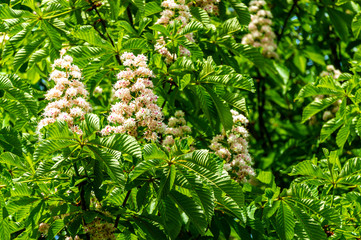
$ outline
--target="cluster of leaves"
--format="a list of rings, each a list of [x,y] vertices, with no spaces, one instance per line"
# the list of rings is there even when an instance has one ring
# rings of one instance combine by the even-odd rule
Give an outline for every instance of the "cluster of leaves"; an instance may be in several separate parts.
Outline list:
[[[266,1],[274,16],[279,59],[266,59],[258,49],[240,44],[251,18],[245,3],[233,0],[222,0],[218,5],[219,15],[210,15],[201,7],[190,6],[191,20],[183,27],[176,21],[164,26],[154,24],[162,12],[161,1],[77,0],[12,0],[0,4],[0,70],[0,114],[1,118],[0,139],[0,236],[4,239],[62,239],[78,236],[83,239],[91,239],[86,227],[97,221],[113,224],[116,239],[228,239],[232,237],[244,239],[353,239],[361,237],[359,226],[360,199],[360,154],[358,143],[361,127],[360,112],[359,61],[360,5],[352,1],[320,1],[294,0],[292,4],[278,1]],[[115,76],[123,67],[119,56],[124,52],[143,53],[148,57],[150,67],[156,76],[153,80],[159,103],[168,118],[177,110],[183,110],[193,131],[188,139],[176,140],[170,151],[155,143],[146,144],[126,135],[100,136],[99,131],[106,124],[105,116],[110,107],[112,85],[116,80]],[[46,103],[43,99],[52,63],[63,47],[74,59],[74,63],[81,68],[94,111],[86,116],[80,127],[84,134],[80,136],[71,132],[65,123],[59,122],[46,126],[39,135],[35,130]],[[251,137],[250,149],[258,168],[257,178],[243,184],[236,183],[223,169],[223,160],[206,150],[213,136],[232,127],[231,107],[249,116]],[[174,62],[166,64],[164,59],[153,47],[160,36],[167,40],[167,48],[178,56]],[[328,63],[345,72],[336,80],[331,77],[316,78]],[[336,102],[340,102],[338,112],[324,124],[318,114]],[[180,57],[179,46],[186,47],[192,55]],[[51,226],[46,234],[38,230],[40,222]],[[103,94],[92,94],[97,86],[103,87]],[[317,120],[308,125],[303,125],[311,116]],[[193,34],[195,42],[188,41],[185,34]],[[334,150],[330,152],[322,147]]]

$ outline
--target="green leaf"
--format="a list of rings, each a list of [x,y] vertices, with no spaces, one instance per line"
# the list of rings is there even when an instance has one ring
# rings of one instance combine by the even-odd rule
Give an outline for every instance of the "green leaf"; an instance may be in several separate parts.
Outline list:
[[[238,31],[241,31],[243,28],[241,24],[239,22],[237,18],[232,18],[227,20],[222,24],[221,28],[220,33],[221,36],[226,35],[233,34]]]
[[[326,204],[326,202],[314,199],[304,199],[292,198],[287,201],[291,201],[295,203],[299,207],[303,209],[307,212],[309,212],[313,214],[318,215],[325,219],[330,223],[336,224],[338,226],[342,225],[341,224],[341,218],[339,213],[336,209],[331,207]]]
[[[227,74],[229,75],[225,75],[211,76],[204,79],[200,79],[199,82],[206,83],[210,83],[221,84],[227,86],[233,86],[231,87],[247,90],[253,92],[255,91],[253,81],[253,79],[249,77],[241,75],[242,74]]]
[[[152,169],[153,168],[158,166],[165,162],[164,160],[158,159],[152,159],[148,160],[145,160],[141,162],[137,165],[135,167],[130,173],[129,176],[129,180],[132,181],[144,173]]]
[[[123,154],[128,154],[136,158],[140,159],[142,158],[142,154],[140,146],[136,139],[134,137],[124,134],[115,134],[108,137],[104,137],[99,142],[98,140],[90,141],[89,143],[99,146],[107,150],[115,150],[120,152]]]
[[[302,123],[303,123],[308,120],[308,119],[324,109],[328,107],[334,103],[340,98],[336,96],[337,97],[332,97],[321,99],[317,99],[308,105],[307,105],[303,111],[302,118]]]
[[[93,146],[88,145],[87,147],[92,151],[96,159],[105,165],[108,171],[107,172],[109,175],[114,181],[122,186],[125,182],[124,179],[124,175],[116,154],[112,154],[108,151],[103,150]]]
[[[229,130],[232,128],[233,124],[233,120],[232,115],[230,112],[230,110],[227,104],[223,102],[219,96],[209,87],[208,86],[204,86],[204,87],[209,94],[212,99],[213,102],[216,107],[220,120],[225,130]]]
[[[13,63],[14,67],[14,71],[17,71],[29,58],[32,53],[44,42],[45,38],[43,36],[42,38],[38,38],[35,40],[34,40],[28,44],[23,47],[15,54]]]
[[[182,174],[188,182],[190,186],[192,191],[191,193],[194,199],[199,203],[202,208],[207,219],[208,223],[210,223],[214,214],[214,212],[215,202],[214,204],[215,199],[213,191],[210,187],[202,182],[200,178],[188,172],[182,171]]]
[[[303,235],[307,236],[308,239],[313,240],[323,240],[327,238],[324,231],[318,223],[308,215],[301,209],[292,203],[291,202],[287,202],[288,205],[292,210],[294,214],[298,220],[302,230]]]
[[[8,77],[4,75],[0,75],[0,89],[8,89],[14,87],[11,81]]]
[[[149,2],[145,4],[145,8],[144,15],[142,16],[146,17],[157,13],[162,11],[163,10],[159,5],[157,2]]]
[[[185,26],[181,30],[179,34],[181,35],[185,35],[193,32],[203,30],[204,28],[202,24],[200,22],[196,21],[192,21],[190,22]]]
[[[34,153],[34,161],[40,160],[45,157],[50,156],[53,154],[66,148],[78,145],[78,142],[74,140],[66,139],[61,139],[57,140],[44,140],[39,143]]]
[[[320,141],[323,142],[334,132],[340,127],[343,125],[344,121],[343,119],[339,119],[333,118],[325,123],[322,127],[320,135]]]
[[[112,45],[107,41],[101,38],[97,32],[96,32],[92,26],[81,26],[80,28],[74,31],[74,37],[81,39],[85,41],[94,46],[96,46],[108,49],[113,49]]]
[[[60,34],[52,24],[45,20],[43,20],[42,23],[42,29],[45,31],[49,38],[52,45],[56,50],[60,50],[62,46],[61,36]]]
[[[147,49],[148,47],[148,45],[145,39],[135,38],[131,38],[124,42],[122,46],[123,50],[135,50],[139,49],[140,50]]]
[[[191,162],[187,162],[183,163],[177,162],[177,165],[183,167],[188,170],[195,173],[197,175],[202,179],[206,180],[210,185],[219,190],[225,193],[230,197],[237,203],[239,207],[243,207],[244,205],[244,195],[242,189],[239,184],[234,181],[230,179],[228,175],[219,175],[207,169],[197,165]]]
[[[251,19],[250,12],[249,14],[247,6],[243,3],[239,1],[235,0],[228,0],[228,1],[232,7],[235,11],[238,17],[240,24],[244,25],[248,25],[250,23]]]
[[[181,229],[182,223],[181,225],[180,219],[181,221],[181,216],[178,209],[175,205],[173,201],[168,197],[167,198],[160,201],[159,207],[159,211],[162,218],[165,223],[164,228],[165,226],[165,231],[169,234],[172,240],[176,239]]]
[[[209,24],[210,24],[210,20],[209,16],[205,10],[201,8],[197,7],[191,7],[190,9],[192,16],[193,17],[200,22],[206,25]]]
[[[281,203],[278,209],[276,217],[276,231],[280,238],[280,239],[284,240],[293,239],[294,237],[294,231],[295,223],[292,211],[288,205],[283,201],[281,201]]]
[[[347,40],[349,36],[349,32],[348,27],[349,23],[347,21],[347,15],[344,13],[340,11],[333,8],[327,8],[327,10],[328,12],[332,23],[335,28],[337,34],[343,41],[347,41]]]
[[[183,194],[178,192],[178,191],[173,190],[170,192],[170,196],[172,199],[178,206],[189,218],[192,222],[190,223],[193,224],[201,235],[205,235],[205,229],[207,226],[207,221],[205,217],[204,213],[201,207],[194,201],[190,198]]]
[[[57,236],[60,231],[64,228],[65,224],[64,225],[64,220],[60,219],[58,219],[54,221],[51,225],[48,232],[48,237],[49,239],[53,239],[56,235]]]
[[[336,141],[337,145],[341,148],[345,144],[347,140],[349,135],[350,135],[350,125],[348,124],[346,124],[342,126],[338,132],[336,137]]]

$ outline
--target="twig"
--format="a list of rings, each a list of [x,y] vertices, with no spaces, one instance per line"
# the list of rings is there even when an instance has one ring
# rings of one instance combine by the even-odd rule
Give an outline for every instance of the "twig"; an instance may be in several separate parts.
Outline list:
[[[94,9],[96,13],[97,14],[104,29],[110,42],[113,47],[115,47],[114,41],[113,40],[109,34],[107,30],[106,24],[104,19],[101,17],[100,13],[97,8],[98,6],[94,4],[92,0],[89,0],[89,3],[91,3],[93,11]],[[115,56],[119,65],[121,65],[121,62],[120,57],[117,53]]]
[[[278,36],[277,41],[278,42],[280,41],[283,35],[286,28],[286,26],[292,13],[297,5],[298,1],[299,0],[293,0],[293,4],[290,10],[287,15],[283,25],[282,28],[281,32]]]
[[[131,192],[131,191],[130,189],[127,193],[127,194],[123,202],[122,207],[124,208],[126,205],[128,199],[129,199]],[[114,228],[117,228],[118,224],[119,224],[120,214],[117,215],[114,225]]]

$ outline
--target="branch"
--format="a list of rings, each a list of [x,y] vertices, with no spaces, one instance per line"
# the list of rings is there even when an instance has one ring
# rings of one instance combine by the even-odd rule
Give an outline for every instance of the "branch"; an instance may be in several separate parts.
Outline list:
[[[283,35],[286,28],[287,22],[288,24],[289,18],[290,18],[292,13],[297,5],[298,1],[299,0],[293,0],[293,4],[290,10],[287,15],[283,25],[282,28],[281,32],[278,36],[277,41],[278,42],[280,41]]]
[[[94,4],[92,0],[89,0],[89,2],[92,6],[92,10],[96,10],[95,11],[99,18],[99,20],[103,27],[110,42],[113,47],[115,48],[115,45],[113,40],[109,34],[107,30],[106,24],[104,19],[101,17],[100,13],[97,8],[100,5]],[[120,58],[120,57],[117,53],[115,56],[117,61],[119,65],[122,65]],[[100,35],[104,37],[104,35],[102,34]]]
[[[126,206],[127,200],[128,200],[131,193],[131,191],[130,189],[127,193],[127,194],[123,202],[122,207],[124,208]],[[119,213],[117,216],[114,224],[114,228],[118,228],[117,227],[119,223],[119,220],[121,215]]]

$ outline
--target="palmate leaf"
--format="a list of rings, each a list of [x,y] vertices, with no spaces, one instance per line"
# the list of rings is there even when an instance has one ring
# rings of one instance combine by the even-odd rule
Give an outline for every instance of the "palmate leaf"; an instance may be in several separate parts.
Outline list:
[[[191,88],[191,89],[193,93],[194,93],[198,100],[197,102],[199,103],[200,107],[208,121],[212,122],[211,112],[213,105],[212,106],[212,101],[209,95],[205,89],[201,86],[197,85]]]
[[[141,162],[137,165],[135,167],[131,172],[129,175],[129,178],[131,182],[144,173],[152,169],[153,168],[165,163],[165,161],[161,159],[152,159],[148,160],[145,160]]]
[[[305,199],[291,198],[286,201],[295,203],[298,207],[303,209],[305,211],[315,215],[318,215],[325,219],[330,223],[336,224],[337,226],[341,225],[341,218],[339,212],[334,208],[329,207],[331,206],[326,205],[326,202],[314,199]]]
[[[170,166],[163,168],[163,173],[161,176],[159,189],[157,193],[158,196],[157,197],[158,200],[167,196],[170,191],[172,190],[176,175],[176,168],[174,164],[170,165]]]
[[[229,74],[227,75],[221,75],[211,76],[204,79],[199,80],[199,82],[203,83],[220,84],[226,86],[233,86],[231,87],[247,90],[253,92],[255,91],[253,81],[253,79],[249,77],[241,75],[242,74]]]
[[[153,143],[149,144],[146,144],[143,149],[143,153],[144,152],[143,156],[145,160],[153,159],[157,159],[164,160],[169,159],[168,155],[162,150]]]
[[[291,176],[298,175],[309,176],[313,178],[317,178],[326,180],[330,180],[328,175],[325,175],[320,167],[316,165],[310,160],[306,160],[299,163],[293,168],[290,174]]]
[[[12,88],[14,87],[11,81],[8,77],[4,75],[0,75],[0,88],[1,90],[6,89]]]
[[[100,47],[108,49],[113,49],[112,45],[107,41],[101,38],[97,32],[95,31],[93,27],[88,25],[89,26],[82,26],[73,33],[75,38],[81,39],[85,41],[94,46]]]
[[[314,240],[322,240],[327,238],[325,233],[319,224],[301,209],[297,206],[291,202],[287,202],[287,204],[290,208],[294,214],[294,216],[298,219],[301,229],[300,228],[302,236],[307,236],[307,239]]]
[[[64,221],[63,219],[58,219],[56,220],[52,223],[48,232],[48,237],[49,239],[53,239],[54,237],[58,235],[58,234],[64,227],[65,226]]]
[[[209,183],[211,186],[225,193],[230,197],[237,203],[239,207],[243,207],[244,205],[244,195],[242,189],[239,184],[238,184],[234,181],[230,179],[228,175],[219,175],[193,163],[189,162],[182,163],[178,162],[177,165],[184,168],[189,171],[192,172]]]
[[[159,224],[153,221],[148,220],[141,216],[136,217],[138,218],[134,218],[134,222],[139,226],[140,230],[146,233],[146,239],[151,239],[155,240],[162,239],[167,239],[167,238],[163,231],[159,228]]]
[[[321,111],[328,107],[334,103],[340,98],[336,96],[335,97],[331,97],[322,99],[317,99],[312,102],[304,108],[302,116],[302,123],[303,123],[316,114]]]
[[[360,174],[361,170],[361,159],[359,158],[354,158],[347,160],[347,161],[343,166],[338,177],[337,182],[340,183],[350,185],[361,185],[361,178]]]
[[[169,194],[171,198],[184,213],[188,216],[191,221],[191,224],[193,224],[200,234],[203,235],[205,234],[205,229],[207,226],[207,221],[203,211],[201,207],[191,198],[177,191],[173,190]]]
[[[227,20],[222,24],[221,28],[220,33],[221,36],[226,35],[232,34],[243,29],[244,28],[239,22],[237,18],[232,18]]]
[[[294,237],[294,230],[295,224],[293,215],[292,211],[288,205],[283,201],[281,201],[281,203],[277,211],[276,218],[276,231],[280,239],[284,240],[293,239]]]
[[[316,86],[315,85],[313,82],[312,84],[308,84],[301,89],[298,95],[295,100],[297,100],[301,98],[304,98],[319,95],[329,95],[342,94],[342,91],[333,90],[333,89]]]
[[[108,151],[103,150],[105,149],[100,149],[94,146],[87,145],[87,147],[91,150],[94,155],[96,159],[106,166],[107,170],[107,172],[112,179],[117,183],[121,185],[124,185],[125,181],[124,180],[124,175],[121,167],[119,162],[117,158],[117,154],[113,154]]]
[[[0,100],[0,107],[1,107],[8,112],[12,114],[13,114],[19,118],[28,119],[29,117],[29,115],[27,109],[19,102],[15,100],[3,99],[2,97]]]
[[[197,20],[205,25],[210,24],[210,18],[208,14],[204,9],[197,7],[191,7],[190,9],[192,16],[193,17]]]
[[[344,124],[340,129],[337,134],[336,139],[337,146],[341,148],[345,144],[347,140],[349,135],[350,135],[350,124]]]
[[[244,25],[248,25],[251,20],[250,14],[248,11],[248,10],[247,6],[243,3],[239,1],[235,0],[228,0],[228,1],[232,7],[235,11],[238,17],[240,24]]]
[[[189,185],[191,188],[191,193],[193,197],[198,203],[202,208],[208,222],[209,223],[211,222],[214,212],[215,202],[214,204],[215,199],[213,191],[210,187],[202,182],[200,178],[186,171],[182,171],[182,174],[187,181],[188,181]]]
[[[173,201],[168,197],[166,198],[161,200],[159,204],[159,211],[164,223],[165,230],[169,235],[171,239],[176,239],[181,229],[181,221],[180,223],[181,216],[178,209],[175,205]]]
[[[145,7],[143,16],[146,17],[157,13],[162,11],[163,10],[159,5],[157,2],[149,2],[145,4]]]
[[[190,22],[183,28],[181,30],[179,34],[181,35],[185,35],[193,32],[203,30],[204,28],[202,24],[200,22],[196,21],[192,21]]]
[[[33,156],[34,160],[35,161],[43,159],[44,157],[48,157],[55,153],[60,151],[66,148],[75,146],[79,144],[77,141],[69,139],[58,139],[56,140],[44,140],[38,143],[38,144]]]
[[[44,37],[41,37],[34,40],[28,44],[23,47],[15,54],[13,63],[14,67],[14,70],[17,71],[29,58],[32,53],[43,43],[45,39]]]
[[[31,95],[18,89],[12,88],[6,90],[6,95],[5,93],[4,98],[12,100],[17,101],[24,106],[31,115],[37,115],[38,111],[38,107],[37,102]]]
[[[320,141],[323,142],[334,132],[340,127],[344,124],[344,119],[339,119],[333,118],[325,123],[322,127],[320,135]]]
[[[108,151],[111,150],[119,151],[123,154],[128,154],[136,158],[140,159],[142,158],[142,154],[140,146],[136,139],[134,137],[124,134],[115,134],[108,137],[105,137],[100,140],[94,140],[89,142],[90,144],[103,148]]]
[[[229,109],[228,105],[224,103],[221,99],[213,90],[213,89],[208,86],[203,86],[210,96],[213,102],[216,107],[217,113],[218,111],[218,116],[225,130],[229,130],[232,128],[233,124],[233,119]]]
[[[8,164],[17,168],[25,172],[29,170],[25,164],[24,165],[25,160],[16,155],[10,152],[5,152],[0,155],[0,162],[6,164]]]
[[[80,126],[83,131],[84,135],[83,135],[84,137],[89,136],[96,132],[100,130],[100,121],[99,117],[95,114],[91,114],[89,113],[85,115],[85,119],[82,122]]]
[[[59,32],[54,27],[51,23],[45,20],[43,20],[42,23],[42,28],[45,32],[49,38],[52,45],[56,50],[60,50],[62,45],[61,36]]]
[[[245,211],[244,211],[242,207],[241,209],[238,205],[233,199],[227,196],[222,196],[219,198],[217,198],[217,202],[216,209],[219,209],[229,214],[229,215],[233,216],[237,218],[241,221],[241,225],[245,225],[247,218]]]
[[[147,49],[148,47],[148,45],[145,39],[137,38],[133,38],[129,39],[122,44],[122,49],[126,51],[127,50],[140,50]]]
[[[222,99],[226,101],[226,102],[244,113],[248,114],[248,111],[246,103],[246,99],[240,95],[236,93],[226,93],[226,94],[222,96]]]

